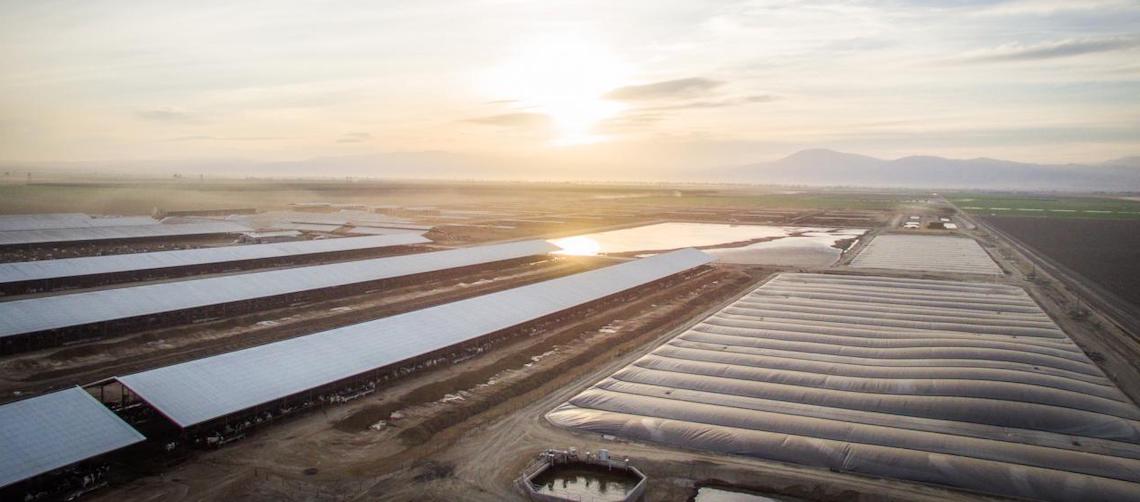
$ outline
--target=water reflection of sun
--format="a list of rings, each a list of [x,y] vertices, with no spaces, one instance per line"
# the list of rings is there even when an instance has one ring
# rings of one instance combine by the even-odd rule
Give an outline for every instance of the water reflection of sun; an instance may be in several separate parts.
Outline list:
[[[593,256],[599,254],[601,247],[599,243],[593,239],[582,236],[576,236],[550,241],[554,244],[563,249],[555,254],[578,256]]]

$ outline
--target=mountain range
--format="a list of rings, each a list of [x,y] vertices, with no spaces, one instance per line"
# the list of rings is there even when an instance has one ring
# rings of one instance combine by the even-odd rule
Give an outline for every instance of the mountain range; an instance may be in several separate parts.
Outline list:
[[[864,187],[957,188],[1080,191],[1140,191],[1140,155],[1089,164],[1033,164],[988,158],[954,159],[931,156],[911,156],[890,160],[824,149],[808,149],[774,161],[718,167],[701,167],[696,159],[649,166],[624,165],[621,156],[598,156],[593,159],[557,158],[501,158],[441,151],[395,152],[342,156],[315,157],[296,161],[264,162],[236,159],[61,164],[34,166],[67,172],[141,173],[166,178],[175,173],[191,178],[247,176],[262,178],[357,178],[557,181],[619,181],[743,183],[749,184]],[[33,166],[4,166],[15,171]]]
[[[1060,165],[1023,163],[989,158],[953,159],[931,156],[911,156],[890,160],[823,149],[812,149],[801,151],[776,161],[724,168],[719,172],[725,179],[748,183],[805,185],[899,187],[1059,190],[1102,190],[1121,191],[1140,190],[1140,157],[1129,157],[1093,164],[1070,164]]]

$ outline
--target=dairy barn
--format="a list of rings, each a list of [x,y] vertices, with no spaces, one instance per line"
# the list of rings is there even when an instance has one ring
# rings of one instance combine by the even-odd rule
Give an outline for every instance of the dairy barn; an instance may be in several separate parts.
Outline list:
[[[191,322],[195,319],[236,314],[312,300],[332,293],[360,292],[390,287],[403,281],[419,281],[433,273],[449,273],[490,263],[523,260],[558,249],[545,241],[520,242],[433,252],[204,278],[0,302],[0,353],[10,353],[63,344],[74,340],[96,338],[159,326]]]
[[[462,360],[513,337],[526,336],[609,303],[622,302],[639,291],[663,282],[684,280],[685,276],[710,262],[711,257],[694,250],[684,250],[620,264],[412,312],[129,375],[0,406],[0,418],[13,426],[2,435],[8,455],[2,471],[5,495],[36,492],[79,493],[102,484],[114,464],[151,461],[150,457],[177,455],[186,448],[217,447],[239,439],[255,429],[314,408],[351,401],[376,392],[381,384],[422,370]],[[94,444],[70,443],[75,433]],[[64,408],[75,409],[74,414],[60,413]]]

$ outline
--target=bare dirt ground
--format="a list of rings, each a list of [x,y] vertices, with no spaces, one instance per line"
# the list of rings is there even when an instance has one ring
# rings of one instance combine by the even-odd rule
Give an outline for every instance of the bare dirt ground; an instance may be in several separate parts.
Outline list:
[[[652,480],[646,500],[687,501],[699,483],[714,482],[813,500],[977,500],[978,495],[918,484],[871,478],[794,465],[577,434],[549,425],[542,417],[547,411],[749,290],[778,269],[720,265],[680,285],[645,292],[638,300],[604,308],[585,318],[495,347],[480,357],[392,382],[367,399],[311,412],[254,432],[250,437],[216,451],[192,453],[183,463],[94,494],[91,500],[181,501],[186,500],[518,500],[512,481],[543,447],[607,448],[647,472]],[[450,200],[426,187],[392,188],[390,201],[362,191],[352,201],[405,204],[444,200],[472,214],[453,218],[437,209],[401,209],[400,216],[439,226],[429,236],[446,245],[540,236],[563,236],[661,221],[695,221],[860,227],[883,231],[923,204],[894,213],[877,206],[895,195],[853,195],[838,203],[826,194],[786,207],[737,194],[706,206],[716,190],[610,190],[601,195],[585,190],[537,192],[523,196],[516,187],[457,191]],[[28,380],[10,379],[8,367],[0,366],[0,390],[73,383],[79,379],[123,372],[140,353],[150,366],[216,353],[270,340],[307,333],[517,285],[585,268],[567,266],[559,271],[511,271],[493,283],[457,285],[402,289],[384,298],[346,298],[267,313],[103,342],[96,353],[57,349],[3,361]],[[1029,266],[999,252],[1000,242],[986,244],[1009,275],[994,279],[914,272],[893,274],[908,277],[998,281],[1029,287],[1050,314],[1125,387],[1127,359],[1091,321],[1066,318],[1064,297],[1053,297],[1019,271]],[[328,199],[326,190],[310,187],[290,195],[265,196],[273,202]],[[148,195],[131,191],[122,204],[141,205]],[[848,261],[874,235],[870,232],[843,256]],[[223,195],[202,189],[203,201]],[[815,269],[822,272],[871,273],[841,269]],[[807,207],[811,200],[820,200],[825,206]]]
[[[204,453],[174,469],[100,494],[95,500],[200,500],[224,498],[234,500],[522,500],[511,483],[541,448],[575,446],[584,449],[608,448],[617,455],[627,456],[653,479],[646,500],[688,501],[697,483],[713,481],[816,500],[967,500],[981,497],[921,485],[855,476],[773,462],[688,451],[576,434],[549,425],[542,417],[546,411],[757,285],[772,271],[721,268],[680,286],[648,294],[633,303],[620,305],[583,320],[466,363],[399,382],[374,399],[309,415],[270,429],[223,450]],[[376,432],[367,426],[387,417],[390,424]]]
[[[911,483],[868,478],[761,460],[675,449],[662,445],[603,439],[595,434],[579,434],[552,426],[542,417],[545,413],[591,384],[615,371],[753,288],[758,282],[706,309],[684,324],[656,333],[652,341],[625,355],[595,366],[591,371],[577,375],[566,375],[554,382],[557,386],[547,390],[547,386],[514,398],[498,413],[492,412],[442,433],[431,440],[435,452],[386,476],[359,499],[422,500],[524,500],[510,485],[542,447],[564,448],[575,445],[580,451],[607,448],[616,455],[628,458],[653,480],[646,494],[646,500],[688,501],[699,483],[715,482],[812,500],[969,500],[985,498]]]
[[[398,488],[421,474],[422,466],[441,449],[474,432],[475,427],[498,420],[540,400],[581,375],[624,358],[678,324],[745,290],[766,272],[716,268],[675,286],[657,288],[644,292],[636,301],[614,304],[583,319],[544,332],[460,364],[408,378],[378,392],[378,397],[310,414],[259,432],[251,438],[215,452],[202,453],[187,463],[159,476],[147,477],[101,495],[98,500],[154,500],[161,499],[196,500],[216,498],[259,500],[423,499],[419,495],[403,496]],[[499,459],[485,465],[509,478],[517,469]],[[390,418],[393,410],[404,416],[377,432],[367,425]],[[510,484],[485,481],[499,493],[493,499],[510,495]],[[471,462],[482,463],[478,455],[468,457]],[[510,462],[528,460],[532,452]]]

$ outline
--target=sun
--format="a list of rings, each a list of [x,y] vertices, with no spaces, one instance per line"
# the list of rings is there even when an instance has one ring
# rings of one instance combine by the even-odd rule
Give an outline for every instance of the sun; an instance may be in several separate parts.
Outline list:
[[[582,236],[576,236],[550,241],[562,249],[554,254],[559,254],[575,256],[592,256],[597,255],[601,252],[601,247],[599,243],[593,239]]]
[[[495,100],[510,100],[517,109],[543,114],[549,117],[555,133],[554,144],[563,146],[605,141],[605,136],[596,131],[597,125],[607,119],[614,117],[625,108],[621,103],[604,99],[605,93],[624,84],[628,75],[628,67],[602,46],[580,37],[562,37],[534,40],[521,46],[505,63],[490,70],[482,80],[483,87]]]

